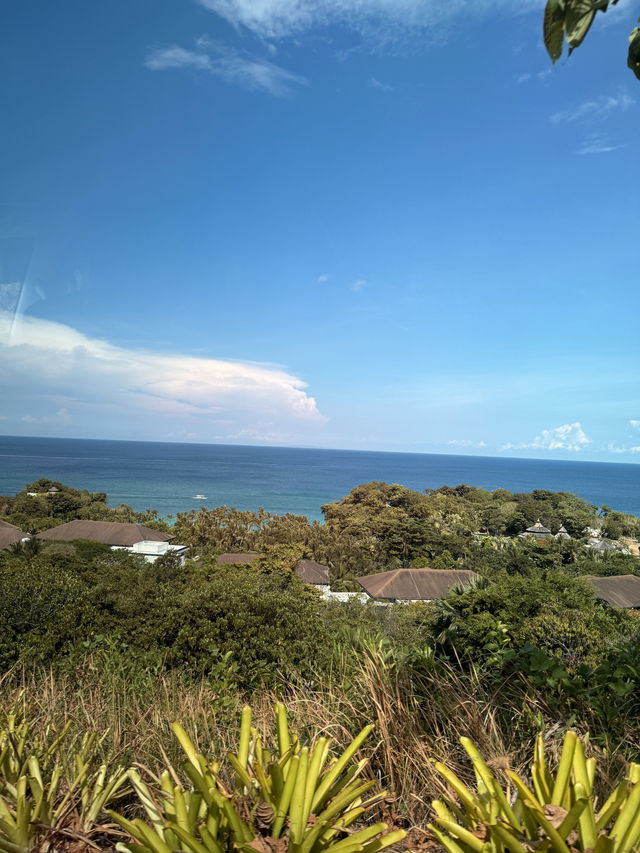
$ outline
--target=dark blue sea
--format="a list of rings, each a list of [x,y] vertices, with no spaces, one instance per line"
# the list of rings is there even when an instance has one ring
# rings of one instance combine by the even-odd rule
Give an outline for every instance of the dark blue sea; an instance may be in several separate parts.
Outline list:
[[[255,510],[262,506],[270,512],[303,514],[312,519],[322,519],[321,505],[341,498],[356,485],[375,480],[397,483],[418,490],[463,483],[491,490],[501,487],[516,492],[537,488],[574,493],[596,505],[604,505],[640,516],[640,465],[427,454],[196,444],[38,438],[0,437],[0,495],[13,495],[27,484],[43,476],[78,488],[107,492],[111,506],[126,502],[136,510],[157,509],[163,517],[203,506],[229,505],[241,509]]]

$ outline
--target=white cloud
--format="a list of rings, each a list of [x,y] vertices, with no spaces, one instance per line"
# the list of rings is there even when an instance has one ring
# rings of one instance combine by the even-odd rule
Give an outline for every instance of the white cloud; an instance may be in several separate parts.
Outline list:
[[[181,354],[164,354],[121,347],[88,336],[65,325],[29,317],[21,317],[17,323],[9,312],[0,312],[0,375],[5,413],[13,406],[12,418],[17,422],[55,424],[72,423],[96,426],[99,418],[113,419],[106,427],[130,420],[146,426],[157,435],[159,425],[197,428],[203,438],[215,419],[231,419],[235,430],[258,429],[260,424],[268,423],[271,430],[297,434],[300,439],[325,420],[318,410],[315,399],[306,393],[303,381],[280,368],[266,364],[217,360]]]
[[[636,419],[631,419],[629,422],[630,426],[635,429],[640,429],[640,420]]]
[[[511,12],[516,14],[528,9],[539,9],[540,3],[535,0],[448,0],[447,4],[436,0],[199,0],[200,4],[221,16],[238,28],[243,27],[263,38],[282,38],[302,33],[315,26],[342,24],[379,41],[386,41],[411,31],[418,31],[422,36],[427,31],[436,29],[460,16],[480,15],[493,11],[498,13]]]
[[[394,88],[391,84],[385,83],[380,81],[374,77],[370,77],[366,84],[371,88],[375,88],[381,91],[386,92],[390,92],[394,90]]]
[[[551,121],[555,123],[561,122],[566,123],[583,120],[601,121],[615,112],[626,112],[635,104],[635,100],[624,92],[614,96],[601,96],[586,101],[572,109],[554,113],[551,117]]]
[[[250,90],[261,90],[277,96],[285,96],[292,93],[295,86],[309,84],[305,78],[287,70],[265,59],[250,56],[213,41],[204,36],[197,40],[195,50],[190,50],[176,45],[154,50],[147,57],[144,64],[149,70],[158,71],[170,69],[190,68],[209,73],[226,81]]]
[[[150,53],[145,61],[145,66],[151,70],[163,70],[175,68],[184,68],[189,67],[201,70],[212,71],[212,65],[211,58],[205,53],[189,50],[176,45],[156,50]]]
[[[562,425],[555,428],[542,430],[541,434],[535,437],[530,442],[514,443],[507,443],[502,446],[500,450],[527,449],[556,450],[580,451],[592,442],[586,435],[581,426],[580,421],[575,423]]]
[[[607,153],[621,149],[626,146],[619,144],[615,144],[611,142],[604,136],[591,136],[576,150],[576,154],[583,155],[598,154]]]
[[[475,441],[468,439],[453,439],[455,440],[450,440],[446,443],[451,446],[462,447],[482,448],[486,446],[486,443],[483,441]]]
[[[328,274],[322,274],[317,277],[317,283],[319,284],[323,284],[327,282],[329,277]]]
[[[635,454],[640,453],[640,446],[617,445],[612,442],[606,446],[606,450],[613,453],[620,454],[626,454],[630,453]]]
[[[368,286],[367,280],[361,278],[356,280],[351,283],[350,288],[352,291],[357,292],[363,289]]]
[[[529,72],[525,72],[516,77],[516,83],[519,84],[535,79],[542,81],[546,80],[550,75],[553,69],[547,68],[534,74]]]
[[[20,422],[28,424],[67,424],[71,422],[71,417],[67,408],[62,407],[53,416],[45,415],[38,417],[36,417],[28,413],[21,417]]]

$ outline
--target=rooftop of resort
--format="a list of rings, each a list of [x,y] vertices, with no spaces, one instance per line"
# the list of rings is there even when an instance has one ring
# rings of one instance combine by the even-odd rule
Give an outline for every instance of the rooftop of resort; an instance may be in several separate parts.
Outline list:
[[[79,520],[74,520],[38,533],[37,538],[50,541],[72,541],[78,539],[88,540],[111,546],[130,547],[142,541],[166,542],[172,540],[173,536],[137,523]]]
[[[360,577],[356,579],[370,597],[389,599],[399,601],[429,601],[446,597],[451,588],[459,584],[465,584],[479,577],[475,572],[467,570],[442,570],[426,568],[403,568]]]
[[[329,585],[330,581],[329,571],[329,567],[308,559],[302,559],[295,565],[295,572],[301,579],[305,583],[320,586]]]
[[[0,550],[6,550],[25,539],[29,539],[29,535],[25,533],[16,526],[4,521],[0,521]]]
[[[329,567],[309,559],[303,559],[298,561],[295,567],[295,572],[301,579],[304,583],[319,586],[328,586],[330,582],[329,573]],[[220,566],[231,564],[249,564],[256,560],[260,555],[258,552],[246,552],[244,553],[225,553],[220,555],[217,559],[217,565]]]
[[[611,577],[587,576],[587,580],[595,586],[597,597],[615,608],[630,610],[640,608],[640,577],[633,575],[620,575]]]

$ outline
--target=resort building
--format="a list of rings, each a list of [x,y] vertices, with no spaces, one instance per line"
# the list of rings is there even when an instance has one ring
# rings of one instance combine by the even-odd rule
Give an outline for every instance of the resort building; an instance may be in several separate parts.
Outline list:
[[[37,538],[49,541],[72,541],[78,539],[88,540],[111,546],[128,547],[143,541],[151,541],[166,542],[174,539],[172,535],[135,523],[82,520],[74,520],[38,533]]]
[[[550,530],[541,523],[539,518],[535,524],[526,529],[524,533],[519,534],[519,538],[532,538],[541,541],[549,539],[553,536]]]
[[[170,553],[177,555],[180,559],[181,564],[185,564],[184,563],[189,546],[184,545],[172,544],[166,541],[155,541],[143,540],[129,547],[121,546],[112,546],[112,550],[121,549],[127,550],[132,553],[144,556],[145,560],[150,563],[154,563],[160,557]]]
[[[477,574],[468,570],[441,570],[426,568],[404,568],[355,578],[372,599],[384,599],[393,603],[426,602],[447,597],[453,586],[466,584],[479,578]]]
[[[611,552],[629,553],[628,549],[621,545],[611,540],[595,537],[591,537],[588,541],[585,547],[597,553],[604,554]]]
[[[364,592],[345,592],[333,591],[328,588],[322,592],[322,598],[326,601],[330,602],[333,601],[341,603],[347,603],[351,601],[356,600],[362,603],[372,602],[372,599]],[[380,605],[386,605],[386,602],[380,602],[373,600],[373,604]]]
[[[630,610],[640,608],[640,577],[632,575],[622,575],[609,577],[589,576],[585,578],[596,588],[596,597],[615,608]]]
[[[107,545],[114,549],[125,549],[133,553],[143,555],[148,562],[153,563],[160,557],[170,552],[176,553],[183,563],[188,546],[171,544],[172,535],[135,523],[80,520],[74,520],[37,534],[37,538],[48,541],[59,541],[70,542],[79,538]]]
[[[330,589],[330,584],[329,567],[311,560],[303,559],[298,562],[295,567],[295,572],[305,584],[311,585],[324,593]]]
[[[563,541],[570,540],[571,538],[563,524],[556,534],[554,538],[558,541]]]
[[[301,559],[296,565],[294,570],[296,574],[304,583],[315,587],[324,593],[330,589],[329,567],[308,559]],[[254,552],[247,552],[245,553],[225,553],[220,555],[217,560],[217,566],[232,564],[245,565],[254,562],[261,554]]]
[[[16,526],[4,521],[0,520],[0,550],[7,550],[11,548],[15,545],[30,538],[29,534],[25,533]]]

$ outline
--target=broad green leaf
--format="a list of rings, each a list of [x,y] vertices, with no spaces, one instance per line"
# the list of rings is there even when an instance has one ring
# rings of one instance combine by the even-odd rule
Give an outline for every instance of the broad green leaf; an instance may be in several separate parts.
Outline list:
[[[636,27],[632,31],[629,39],[628,66],[633,72],[638,79],[640,79],[640,27]]]
[[[553,63],[557,61],[562,54],[564,33],[565,17],[565,5],[564,0],[548,0],[545,8],[543,26],[543,37],[545,46]]]
[[[570,47],[569,54],[582,43],[588,32],[595,16],[596,12],[600,5],[595,3],[590,0],[567,0],[565,15],[565,21],[566,37]]]

